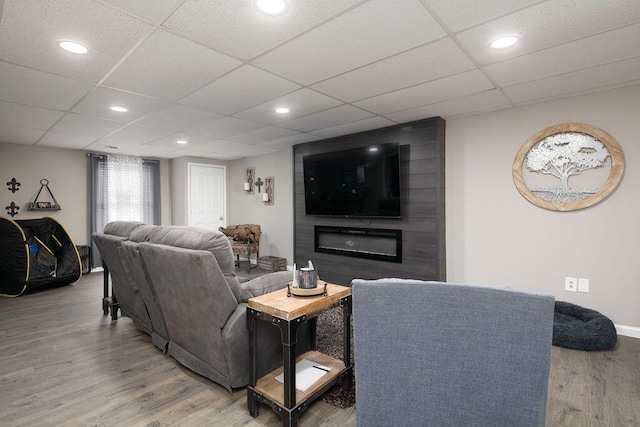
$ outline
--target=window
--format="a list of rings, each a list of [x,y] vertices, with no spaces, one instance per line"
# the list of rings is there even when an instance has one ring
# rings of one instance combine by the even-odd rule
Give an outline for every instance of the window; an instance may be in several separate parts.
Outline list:
[[[91,233],[102,232],[107,223],[115,220],[136,221],[152,224],[160,224],[160,203],[159,162],[135,157],[114,155],[91,155],[92,187],[92,216]],[[95,246],[92,251],[93,255],[92,267],[100,266],[102,262]]]

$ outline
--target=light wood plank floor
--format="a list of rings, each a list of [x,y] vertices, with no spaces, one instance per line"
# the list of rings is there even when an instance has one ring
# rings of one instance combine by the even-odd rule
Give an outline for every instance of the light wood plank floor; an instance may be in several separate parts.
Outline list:
[[[165,356],[151,344],[148,336],[137,331],[126,317],[113,322],[101,312],[102,272],[85,276],[76,284],[10,299],[0,297],[0,426],[227,426],[281,426],[279,417],[267,406],[261,406],[260,416],[254,419],[247,413],[245,390],[232,393],[182,367],[169,356]],[[622,337],[614,351],[589,353],[553,347],[547,418],[547,426],[640,426],[640,340]],[[304,412],[300,422],[300,426],[354,426],[356,422],[355,408],[341,409],[317,400]]]

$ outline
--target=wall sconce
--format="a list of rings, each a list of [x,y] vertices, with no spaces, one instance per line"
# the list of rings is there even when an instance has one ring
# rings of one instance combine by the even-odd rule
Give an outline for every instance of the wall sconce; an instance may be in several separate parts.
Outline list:
[[[262,194],[262,200],[265,204],[269,205],[273,205],[274,203],[274,177],[265,177],[265,190]]]
[[[244,191],[248,194],[254,194],[254,185],[253,181],[255,174],[255,168],[246,168],[245,173],[246,171],[246,180],[244,183],[243,187]]]

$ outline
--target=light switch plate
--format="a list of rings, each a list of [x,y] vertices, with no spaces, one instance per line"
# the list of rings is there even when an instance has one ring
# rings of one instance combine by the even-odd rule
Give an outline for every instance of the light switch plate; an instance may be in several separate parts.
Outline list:
[[[578,291],[581,292],[589,292],[589,285],[590,287],[589,279],[581,278],[579,278],[578,281]]]

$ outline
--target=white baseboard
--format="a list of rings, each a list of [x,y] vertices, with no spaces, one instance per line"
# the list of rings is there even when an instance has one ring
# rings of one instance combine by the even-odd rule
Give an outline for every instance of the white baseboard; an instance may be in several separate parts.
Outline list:
[[[636,327],[621,325],[615,325],[618,335],[620,335],[640,339],[640,327]]]

